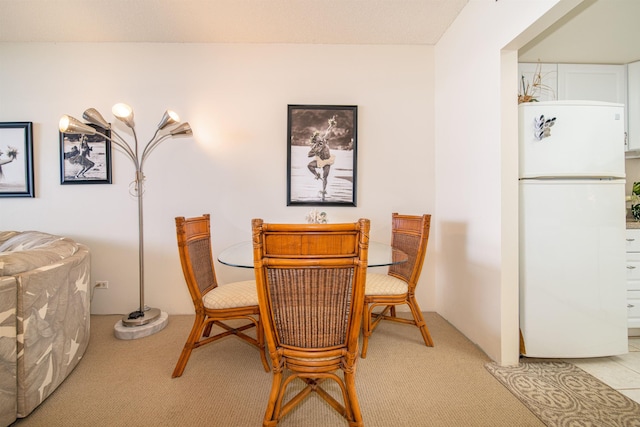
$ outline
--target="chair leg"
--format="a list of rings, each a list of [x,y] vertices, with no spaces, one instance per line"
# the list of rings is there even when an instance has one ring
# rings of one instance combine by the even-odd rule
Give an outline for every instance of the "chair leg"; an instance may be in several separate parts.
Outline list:
[[[363,333],[363,341],[361,353],[360,355],[362,359],[366,358],[367,351],[369,338],[372,332],[371,329],[371,324],[372,312],[373,306],[369,305],[370,304],[365,304],[363,311],[362,329]]]
[[[395,306],[382,304],[370,303],[372,304],[365,304],[363,310],[363,319],[362,323],[363,337],[363,344],[361,352],[361,357],[366,359],[369,338],[378,325],[385,317],[390,310],[395,310]],[[375,314],[376,317],[374,322],[374,315],[373,310],[377,307],[382,305],[386,307],[380,312]]]
[[[360,409],[358,399],[356,392],[355,381],[355,368],[350,372],[344,371],[344,381],[346,388],[348,402],[345,402],[346,405],[349,405],[352,418],[349,422],[349,427],[362,427],[364,426]]]
[[[278,421],[279,408],[278,407],[280,391],[282,384],[283,374],[281,370],[279,371],[274,371],[273,375],[271,391],[270,392],[268,404],[266,409],[264,418],[263,423],[263,427],[273,427],[277,425]]]
[[[263,326],[261,320],[256,324],[256,335],[260,353],[261,360],[264,368],[265,372],[270,372],[270,366],[267,359],[265,347],[264,333]]]
[[[205,338],[210,336],[211,332],[214,322],[208,322],[202,333],[202,338]]]
[[[412,313],[415,322],[417,327],[419,328],[426,346],[430,347],[434,347],[434,344],[427,326],[421,311],[416,300],[415,296],[410,296],[407,303]]]
[[[183,373],[192,351],[196,346],[202,332],[205,316],[201,314],[196,313],[194,324],[185,344],[178,361],[173,371],[172,378],[180,377]]]

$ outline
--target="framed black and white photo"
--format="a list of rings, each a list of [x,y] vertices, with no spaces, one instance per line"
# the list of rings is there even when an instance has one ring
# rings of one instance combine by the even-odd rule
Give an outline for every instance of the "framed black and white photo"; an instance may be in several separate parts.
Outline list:
[[[35,197],[34,186],[33,159],[33,127],[32,122],[2,122],[0,125],[0,197]]]
[[[356,206],[357,124],[357,106],[319,105],[288,105],[287,178],[287,205],[336,206]]]
[[[111,184],[111,145],[109,140],[104,137],[111,137],[111,131],[88,123],[88,125],[95,128],[98,133],[91,135],[60,133],[60,168],[61,184]]]

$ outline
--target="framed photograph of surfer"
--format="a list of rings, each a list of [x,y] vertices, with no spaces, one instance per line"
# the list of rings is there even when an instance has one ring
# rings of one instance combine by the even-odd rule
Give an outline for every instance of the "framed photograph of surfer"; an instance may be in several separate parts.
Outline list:
[[[60,133],[60,170],[61,184],[111,184],[111,145],[109,140],[104,137],[111,137],[110,131],[91,124],[87,124],[96,129],[98,133],[91,135]]]
[[[33,155],[33,126],[32,122],[0,122],[0,197],[35,197],[34,186]]]
[[[288,105],[287,160],[287,205],[334,206],[356,206],[357,132],[357,106],[323,105]]]

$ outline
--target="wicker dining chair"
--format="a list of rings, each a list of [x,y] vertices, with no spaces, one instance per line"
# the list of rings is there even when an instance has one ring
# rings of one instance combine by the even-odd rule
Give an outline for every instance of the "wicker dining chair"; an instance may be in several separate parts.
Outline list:
[[[347,420],[350,426],[363,426],[362,418],[355,387],[355,370],[358,357],[358,337],[360,331],[367,263],[370,221],[362,218],[357,223],[327,224],[268,224],[256,218],[252,222],[255,271],[261,317],[265,331],[265,341],[271,358],[273,375],[271,390],[263,423],[264,427],[274,426],[309,394],[315,392],[324,399]],[[342,394],[342,403],[320,386],[325,380],[333,380],[338,384]],[[287,387],[298,378],[306,384],[296,396],[284,398]]]
[[[361,354],[362,359],[366,357],[369,337],[382,320],[388,320],[413,325],[419,328],[426,346],[433,347],[433,341],[415,296],[415,290],[422,268],[426,252],[430,228],[431,215],[401,215],[397,213],[392,213],[392,247],[408,254],[408,261],[403,263],[391,265],[387,274],[377,273],[368,273],[366,283],[363,316],[363,344]],[[412,320],[396,316],[396,305],[408,305],[412,314]],[[373,312],[379,306],[385,307],[380,311]]]
[[[178,247],[184,277],[195,308],[195,318],[194,323],[172,375],[173,378],[181,376],[185,368],[193,349],[230,335],[235,335],[258,348],[265,371],[270,371],[265,352],[263,328],[260,323],[258,301],[255,280],[230,283],[219,286],[216,277],[211,247],[210,226],[210,214],[204,214],[203,216],[190,218],[179,217],[175,218]],[[256,339],[243,332],[255,327]],[[222,332],[211,335],[213,325],[223,328]],[[241,325],[225,323],[230,320],[244,320]]]

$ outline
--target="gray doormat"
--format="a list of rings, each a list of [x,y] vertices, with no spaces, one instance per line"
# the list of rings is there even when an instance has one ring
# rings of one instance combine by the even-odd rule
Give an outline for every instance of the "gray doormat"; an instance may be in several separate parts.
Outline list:
[[[589,426],[640,427],[640,405],[569,362],[546,361],[522,362],[517,366],[503,367],[491,362],[485,365],[486,369],[520,400],[544,423],[550,427]]]

